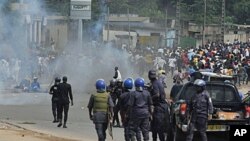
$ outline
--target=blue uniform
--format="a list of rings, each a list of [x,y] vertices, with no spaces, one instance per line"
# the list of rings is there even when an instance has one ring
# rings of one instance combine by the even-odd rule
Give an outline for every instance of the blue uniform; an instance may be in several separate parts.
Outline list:
[[[129,115],[130,117],[129,124],[130,134],[129,134],[131,139],[133,140],[135,138],[136,132],[139,130],[137,129],[141,129],[143,136],[144,141],[149,141],[149,119],[151,112],[150,114],[151,109],[152,101],[151,97],[148,91],[133,91],[135,92],[131,92],[131,95],[128,106],[129,106],[130,111]]]
[[[191,98],[191,101],[189,105],[191,117],[191,121],[189,125],[188,135],[187,136],[186,141],[192,141],[193,137],[193,133],[195,129],[200,133],[202,141],[207,141],[206,130],[207,126],[208,114],[212,114],[213,112],[213,107],[211,99],[207,91],[203,91],[202,93],[196,94]]]
[[[152,135],[153,141],[156,141],[157,139],[157,134],[159,137],[160,141],[165,141],[165,137],[164,133],[166,133],[170,127],[170,118],[169,114],[168,105],[165,99],[166,97],[163,85],[162,84],[159,80],[156,79],[151,81],[152,85],[151,95],[152,97],[154,108],[153,116],[153,120],[151,121],[151,125]],[[168,139],[169,139],[171,134],[169,132],[168,135]]]
[[[131,94],[132,93],[128,90],[124,90],[126,91],[121,94],[119,104],[120,108],[121,118],[124,129],[124,131],[125,141],[129,141],[129,116],[127,112],[129,106],[129,102]],[[138,131],[136,133],[136,137],[137,141],[141,141],[141,133],[139,128]]]

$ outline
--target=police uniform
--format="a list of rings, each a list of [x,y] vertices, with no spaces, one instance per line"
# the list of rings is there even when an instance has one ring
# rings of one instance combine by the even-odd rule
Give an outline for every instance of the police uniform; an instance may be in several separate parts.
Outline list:
[[[54,119],[53,123],[54,122],[58,122],[58,112],[59,114],[58,107],[59,95],[58,84],[55,83],[50,89],[49,93],[52,95],[52,111]]]
[[[104,92],[99,92],[97,93],[92,95],[90,98],[88,105],[89,110],[90,114],[90,118],[92,119],[94,124],[95,124],[95,128],[98,135],[98,141],[105,141],[106,137],[106,132],[109,121],[108,120],[108,112],[113,112],[114,103],[113,102],[111,97],[108,93]],[[91,114],[91,113],[93,112],[93,118]],[[109,110],[111,111],[108,111]]]
[[[152,85],[152,88],[150,92],[153,102],[154,109],[153,114],[153,120],[151,121],[151,125],[152,135],[153,141],[156,141],[157,139],[157,134],[159,137],[160,141],[165,141],[165,134],[168,130],[169,131],[170,125],[170,118],[169,114],[168,105],[166,101],[165,100],[166,95],[165,94],[164,88],[162,84],[159,80],[155,79],[151,81]],[[171,134],[169,133],[167,134],[169,139]]]
[[[182,84],[178,83],[176,83],[176,85],[175,83],[171,89],[170,93],[170,97],[173,101],[174,100],[176,96],[183,86]]]
[[[128,90],[124,90],[126,91],[122,93],[120,97],[120,102],[119,106],[120,106],[121,119],[124,129],[124,131],[125,141],[130,141],[129,138],[129,113],[127,113],[129,101],[131,93],[132,92]],[[141,141],[141,133],[139,128],[136,133],[136,137],[137,141]]]
[[[62,124],[62,115],[64,111],[64,123],[63,127],[66,128],[67,128],[66,123],[67,123],[68,115],[70,101],[71,99],[71,105],[73,105],[73,98],[71,85],[67,83],[67,78],[63,78],[63,83],[60,83],[58,89],[59,87],[59,91],[60,95],[59,93],[58,110],[59,108],[58,118],[60,123],[58,125],[59,128]]]
[[[196,94],[191,98],[191,101],[189,105],[189,109],[191,117],[190,122],[188,129],[188,134],[186,140],[187,141],[192,141],[194,129],[195,129],[200,133],[201,137],[201,141],[207,141],[206,131],[208,118],[208,115],[213,113],[213,108],[211,98],[210,99],[209,94],[207,91],[203,91],[203,92]]]
[[[120,105],[119,107],[120,95],[121,95],[123,91],[122,82],[117,82],[120,83],[121,83],[121,85],[117,85],[117,86],[114,91],[115,92],[111,93],[111,96],[113,100],[114,106],[115,104],[114,108],[114,112],[113,123],[114,125],[116,121],[117,124],[113,126],[115,127],[120,127],[120,122],[119,117],[118,113],[119,115]]]
[[[144,91],[137,91],[131,92],[131,95],[128,106],[129,106],[130,111],[129,116],[129,133],[130,139],[135,140],[136,132],[138,132],[138,129],[141,129],[144,141],[149,141],[149,120],[151,113],[150,114],[151,110],[152,100],[150,95],[148,91],[142,90]]]

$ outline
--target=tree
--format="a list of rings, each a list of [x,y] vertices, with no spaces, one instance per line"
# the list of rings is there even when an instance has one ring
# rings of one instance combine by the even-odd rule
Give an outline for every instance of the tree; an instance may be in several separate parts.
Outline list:
[[[240,24],[250,24],[250,1],[248,0],[238,0],[233,7],[233,12],[235,13],[233,13],[237,23]]]
[[[127,13],[127,9],[130,8],[128,2],[128,0],[113,0],[110,4],[109,2],[110,12],[110,13],[123,14]]]
[[[70,0],[44,0],[44,3],[42,5],[42,9],[43,7],[46,11],[59,14],[65,16],[69,16],[70,4]]]

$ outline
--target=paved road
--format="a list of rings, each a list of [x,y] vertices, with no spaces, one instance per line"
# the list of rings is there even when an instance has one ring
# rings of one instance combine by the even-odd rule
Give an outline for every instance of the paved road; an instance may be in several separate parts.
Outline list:
[[[70,107],[69,113],[68,128],[66,129],[56,127],[57,124],[52,123],[53,119],[51,109],[51,95],[44,93],[9,93],[5,91],[0,91],[0,120],[8,122],[13,123],[22,127],[33,130],[54,135],[60,137],[65,137],[73,140],[74,139],[82,141],[96,141],[97,138],[93,123],[89,120],[88,113],[88,109],[86,108],[90,95],[86,93],[74,94],[74,106]],[[123,134],[123,128],[114,128],[114,141],[124,141]],[[166,91],[168,94],[170,89],[173,86],[170,82]],[[108,141],[112,140],[108,136]]]
[[[66,129],[56,127],[57,124],[51,122],[53,118],[51,110],[51,95],[44,93],[11,93],[7,91],[0,91],[0,119],[6,122],[13,123],[22,127],[44,133],[52,134],[60,137],[64,137],[72,139],[75,139],[83,141],[96,141],[97,138],[93,123],[89,119],[87,106],[90,94],[85,93],[78,94],[74,94],[74,104],[76,105],[70,107],[69,113],[68,128]],[[114,128],[114,141],[124,141],[123,134],[123,128]],[[168,88],[172,88],[171,84],[169,84]],[[107,140],[112,140],[109,136]],[[166,92],[170,91],[166,88]]]
[[[82,109],[86,106],[88,101],[89,95],[74,95],[75,97],[74,106],[70,107],[69,114],[68,129],[58,128],[56,126],[57,124],[52,123],[52,119],[53,119],[51,111],[50,95],[43,93],[30,94],[24,93],[16,94],[12,94],[2,94],[0,97],[1,106],[0,107],[0,119],[9,122],[19,125],[28,129],[35,129],[35,130],[53,134],[59,136],[63,136],[69,138],[81,140],[96,140],[96,136],[93,124],[88,117],[88,113],[87,108]],[[115,128],[115,135],[122,134],[122,130],[118,128],[117,134]]]

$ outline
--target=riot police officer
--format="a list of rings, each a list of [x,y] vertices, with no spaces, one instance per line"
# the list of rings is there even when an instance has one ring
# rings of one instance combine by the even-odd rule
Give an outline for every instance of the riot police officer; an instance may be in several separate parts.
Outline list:
[[[144,79],[140,78],[137,78],[135,81],[135,86],[136,90],[132,92],[131,91],[130,99],[128,104],[129,108],[129,136],[132,141],[135,141],[136,131],[137,133],[139,129],[141,129],[144,141],[149,141],[149,118],[151,117],[152,111],[151,112],[152,101],[151,97],[148,91],[144,90]]]
[[[58,86],[59,86],[61,79],[58,77],[55,78],[55,83],[50,89],[49,94],[53,95],[52,96],[52,113],[54,118],[53,123],[59,122],[58,121],[58,109],[59,93]]]
[[[153,118],[151,122],[151,126],[152,134],[153,141],[157,141],[157,134],[159,137],[160,141],[165,141],[165,134],[167,131],[167,139],[170,140],[171,140],[170,125],[171,127],[170,122],[169,108],[168,104],[165,99],[166,97],[163,84],[157,79],[157,72],[154,70],[150,70],[148,73],[148,77],[151,83],[151,89],[149,90],[153,101],[154,110],[153,113]]]
[[[202,141],[207,141],[206,131],[208,118],[209,119],[212,118],[213,108],[212,102],[208,92],[205,89],[206,84],[204,80],[200,79],[198,79],[194,81],[194,85],[196,88],[196,94],[193,95],[189,104],[189,111],[191,116],[189,126],[188,124],[188,129],[186,141],[192,141],[194,129],[195,129],[200,133]]]
[[[88,104],[89,112],[89,116],[90,120],[93,120],[94,125],[95,123],[95,127],[98,137],[98,141],[105,141],[106,137],[106,131],[109,123],[108,116],[109,112],[112,116],[113,114],[113,109],[114,105],[111,97],[106,91],[106,85],[104,80],[102,79],[100,79],[96,81],[96,85],[97,93],[92,95],[91,96]]]
[[[62,115],[64,111],[64,121],[63,128],[67,128],[66,123],[67,123],[69,107],[70,102],[72,107],[73,105],[73,98],[71,85],[67,83],[67,78],[65,75],[62,80],[63,80],[63,83],[60,83],[58,87],[59,89],[59,97],[58,106],[59,104],[58,108],[59,110],[58,114],[58,118],[59,122],[58,127],[61,127],[62,125]]]
[[[124,92],[121,94],[119,103],[121,116],[121,120],[124,128],[124,131],[125,141],[130,141],[129,138],[129,125],[128,127],[129,119],[129,112],[127,111],[128,109],[128,105],[131,93],[131,91],[133,88],[134,83],[132,78],[128,78],[124,81],[123,85],[124,89]],[[136,133],[136,137],[137,141],[141,141],[141,133],[139,129]]]
[[[123,81],[120,79],[119,78],[116,82],[116,86],[113,92],[112,94],[111,92],[111,95],[113,102],[115,106],[114,107],[114,114],[113,121],[114,127],[119,127],[121,126],[120,123],[119,117],[118,113],[119,115],[120,105],[119,107],[120,95],[122,94],[123,90]]]

